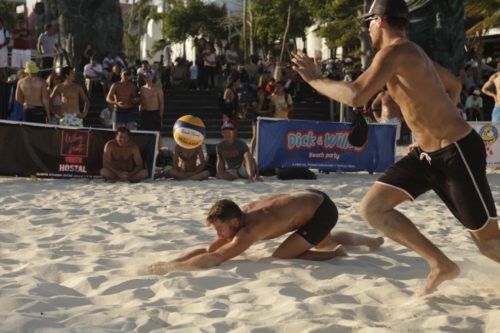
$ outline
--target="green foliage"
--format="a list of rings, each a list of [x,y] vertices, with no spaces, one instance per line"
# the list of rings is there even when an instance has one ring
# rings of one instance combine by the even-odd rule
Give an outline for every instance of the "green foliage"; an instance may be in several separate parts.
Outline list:
[[[286,27],[287,13],[290,1],[295,1],[291,19],[292,23],[288,34],[289,38],[303,37],[305,34],[305,29],[314,23],[313,18],[309,10],[301,0],[276,0],[272,1],[266,0],[252,0],[250,9],[252,13],[255,27],[255,37],[267,48],[273,45],[275,41],[280,40],[283,36]]]
[[[205,4],[200,0],[188,0],[186,5],[182,2],[175,2],[171,3],[171,9],[163,15],[163,35],[167,38],[174,42],[183,42],[189,37],[195,37],[202,34],[210,38],[221,38],[225,36],[226,32],[222,25],[222,21],[227,17],[227,11],[225,6],[219,6],[213,3]]]
[[[466,18],[466,30],[467,34],[472,35],[478,33],[484,32],[484,31],[494,27],[500,27],[500,0],[465,0],[464,3]]]
[[[11,29],[14,28],[15,24],[16,16],[16,4],[14,3],[8,2],[4,0],[0,0],[0,17],[4,20],[4,24],[7,29]]]

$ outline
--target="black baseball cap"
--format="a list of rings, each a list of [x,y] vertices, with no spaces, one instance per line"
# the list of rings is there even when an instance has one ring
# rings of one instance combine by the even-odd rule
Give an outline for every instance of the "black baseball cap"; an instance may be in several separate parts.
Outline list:
[[[375,16],[381,16],[403,18],[408,18],[409,11],[406,2],[403,0],[374,0],[367,14],[362,15],[361,18],[366,20]]]

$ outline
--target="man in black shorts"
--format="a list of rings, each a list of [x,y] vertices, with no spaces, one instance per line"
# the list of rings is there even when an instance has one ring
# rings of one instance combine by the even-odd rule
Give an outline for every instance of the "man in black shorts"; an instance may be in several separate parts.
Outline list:
[[[157,262],[148,267],[152,274],[163,274],[172,271],[202,269],[216,266],[242,253],[257,241],[276,238],[295,230],[273,253],[273,257],[284,259],[303,259],[320,261],[346,255],[346,252],[342,245],[359,246],[366,246],[371,250],[377,249],[383,242],[383,238],[373,238],[345,232],[337,232],[330,234],[331,229],[336,225],[338,214],[336,206],[325,193],[315,190],[304,190],[296,192],[274,195],[246,205],[241,208],[231,200],[219,200],[211,207],[206,220],[207,224],[215,229],[217,233],[216,239],[207,247],[194,250],[179,258],[169,262]]]
[[[362,106],[386,84],[390,95],[400,107],[403,116],[417,141],[411,147],[413,151],[388,170],[371,188],[361,202],[360,213],[368,223],[399,243],[414,250],[428,262],[430,270],[423,293],[430,293],[443,281],[455,278],[460,271],[457,265],[423,235],[408,218],[394,208],[402,202],[415,199],[419,195],[431,189],[435,191],[459,221],[468,228],[481,253],[500,263],[500,236],[494,200],[486,178],[486,157],[484,144],[479,136],[461,117],[456,107],[461,89],[460,81],[438,64],[432,62],[421,48],[406,38],[405,27],[408,22],[408,9],[404,0],[375,0],[364,18],[374,47],[379,50],[368,69],[353,82],[346,82],[323,79],[314,62],[303,54],[296,54],[293,59],[295,70],[316,90],[340,102],[357,107]]]

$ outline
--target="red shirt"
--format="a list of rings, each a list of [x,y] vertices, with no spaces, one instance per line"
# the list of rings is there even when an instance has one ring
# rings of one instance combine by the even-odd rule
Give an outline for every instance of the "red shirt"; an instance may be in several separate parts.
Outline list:
[[[29,30],[25,29],[16,29],[18,28],[11,30],[11,36],[19,34],[22,36],[15,38],[13,38],[13,48],[16,49],[30,49],[31,43],[30,34]],[[29,39],[24,39],[24,38],[28,38]]]

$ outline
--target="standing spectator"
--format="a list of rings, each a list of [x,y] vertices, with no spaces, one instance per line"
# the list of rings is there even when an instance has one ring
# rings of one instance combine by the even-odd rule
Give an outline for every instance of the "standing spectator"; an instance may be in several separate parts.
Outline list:
[[[109,73],[115,63],[115,61],[113,57],[111,52],[107,52],[105,57],[102,62],[102,68],[104,72]]]
[[[236,65],[240,64],[239,63],[239,57],[238,53],[234,44],[230,43],[226,46],[225,55],[225,61],[227,66],[227,70],[230,75],[231,71],[235,69]]]
[[[196,56],[195,63],[198,68],[199,73],[198,76],[198,86],[201,88],[206,88],[205,83],[205,77],[206,75],[204,65],[204,58],[203,53],[205,50],[207,42],[204,38],[202,38],[196,41]]]
[[[480,95],[480,91],[476,88],[471,95],[467,98],[465,108],[468,118],[469,121],[477,120],[482,121],[484,120],[483,101],[481,96]]]
[[[59,48],[59,45],[57,41],[57,37],[54,33],[53,25],[49,23],[45,25],[45,32],[41,34],[38,39],[37,48],[39,52],[42,56],[42,69],[47,70],[42,73],[42,77],[46,78],[51,73],[48,70],[53,68],[55,55]]]
[[[482,92],[487,95],[493,98],[495,102],[495,105],[492,112],[492,122],[500,122],[500,71],[495,72],[482,87]],[[489,90],[490,86],[491,87],[495,88],[495,93]]]
[[[156,72],[151,68],[149,63],[146,59],[141,62],[140,68],[138,68],[137,73],[137,78],[138,86],[141,87],[145,84],[145,77],[146,73],[151,73],[154,80],[156,77]]]
[[[220,179],[232,181],[241,178],[246,179],[250,182],[261,179],[258,176],[258,170],[257,165],[253,157],[250,153],[247,145],[243,140],[236,138],[236,129],[233,123],[229,121],[223,123],[221,130],[225,139],[216,146],[217,158],[217,178]]]
[[[88,113],[89,107],[89,101],[83,89],[80,85],[75,83],[75,72],[69,67],[64,67],[61,71],[61,79],[64,82],[56,86],[49,99],[54,100],[56,96],[60,95],[61,101],[60,124],[66,126],[83,127],[83,120]],[[84,104],[83,112],[80,112],[80,99]]]
[[[203,53],[203,58],[206,78],[205,79],[205,86],[207,90],[211,88],[211,89],[215,89],[215,76],[217,68],[217,61],[216,57],[215,50],[211,44],[207,42],[205,50]]]
[[[92,56],[89,64],[85,65],[83,74],[85,78],[86,86],[88,93],[90,99],[93,91],[93,87],[94,83],[100,83],[103,88],[104,94],[106,94],[105,90],[105,86],[103,81],[105,80],[105,74],[101,64],[97,63],[97,60],[95,56]]]
[[[113,128],[116,129],[120,127],[125,127],[129,129],[135,129],[136,125],[134,112],[137,104],[138,104],[138,100],[136,92],[136,86],[130,80],[130,72],[126,70],[122,72],[120,81],[113,84],[106,98],[106,102],[112,105],[115,109],[115,119],[113,124]]]
[[[9,32],[5,29],[4,24],[4,22],[2,18],[0,18],[0,82],[3,82],[7,75],[6,73],[6,69],[8,66],[8,45],[10,40],[10,36]]]
[[[107,80],[107,85],[109,88],[112,84],[117,82],[120,81],[121,77],[121,69],[119,65],[118,64],[114,64],[111,71],[108,75]]]
[[[282,118],[287,119],[293,116],[293,101],[289,93],[285,91],[284,87],[284,83],[282,81],[278,81],[276,84],[275,90],[271,97],[271,109],[273,112],[275,118]]]
[[[146,73],[144,77],[146,82],[144,86],[141,87],[140,92],[139,107],[141,122],[140,120],[141,125],[140,129],[143,130],[161,132],[161,128],[164,111],[164,95],[162,89],[154,85],[152,73]],[[161,148],[161,136],[159,136],[158,148]]]
[[[26,27],[26,21],[22,18],[18,18],[16,22],[16,28],[11,31],[13,42],[11,65],[14,69],[24,68],[26,63],[31,60],[31,40],[32,40],[30,31]]]
[[[31,61],[26,62],[26,66],[24,71],[28,76],[18,81],[18,87],[16,91],[16,101],[23,105],[23,121],[38,123],[51,123],[49,104],[48,87],[46,82],[37,76],[39,69],[36,64],[36,63],[30,60]]]
[[[239,97],[238,93],[240,88],[240,80],[238,75],[232,74],[228,79],[228,83],[224,92],[222,101],[221,102],[221,111],[223,115],[223,122],[230,121],[237,125],[238,116],[240,107],[239,102]]]
[[[194,61],[190,67],[190,80],[189,89],[195,90],[199,90],[198,83],[199,72],[198,67]]]
[[[59,124],[59,120],[61,112],[61,96],[59,95],[49,101],[49,107],[51,114],[51,123],[55,125]],[[49,94],[50,96],[57,86],[61,83],[61,79],[59,75],[53,70],[47,78],[46,80]]]
[[[78,70],[81,71],[83,71],[85,65],[91,62],[91,58],[93,57],[95,53],[90,42],[87,42],[85,45],[84,51],[82,53],[81,61],[79,67],[78,65]]]
[[[162,52],[162,58],[163,70],[161,78],[164,89],[170,87],[170,73],[172,66],[172,52],[171,45],[170,41],[162,40],[164,42],[164,46]]]

